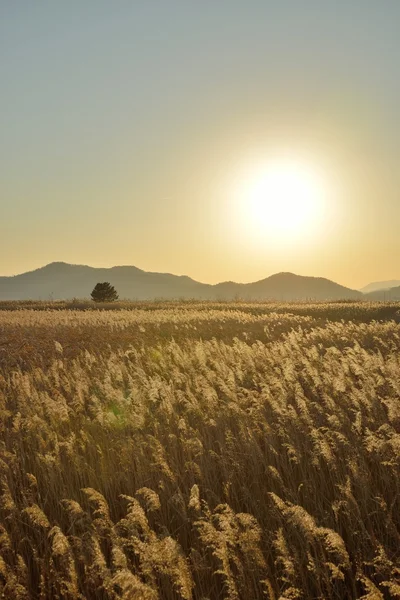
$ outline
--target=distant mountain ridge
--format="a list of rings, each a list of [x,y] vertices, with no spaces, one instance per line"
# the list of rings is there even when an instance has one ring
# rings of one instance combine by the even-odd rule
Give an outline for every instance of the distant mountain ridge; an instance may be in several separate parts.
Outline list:
[[[367,285],[359,290],[365,294],[380,291],[385,291],[400,286],[400,280],[390,280],[388,281],[374,282]]]
[[[143,300],[160,299],[180,299],[229,300],[237,298],[248,300],[323,300],[362,299],[362,292],[345,287],[325,278],[300,276],[292,273],[279,273],[253,283],[244,284],[232,282],[224,282],[213,285],[198,282],[187,276],[179,276],[167,273],[147,272],[133,266],[117,266],[109,268],[98,268],[82,265],[74,265],[62,262],[54,262],[35,270],[14,276],[0,277],[0,300],[66,300],[74,298],[89,298],[93,287],[99,282],[108,281],[116,288],[121,299]]]
[[[400,286],[395,286],[397,287],[392,287],[388,289],[381,289],[364,294],[364,298],[371,301],[381,301],[385,302],[400,301]]]

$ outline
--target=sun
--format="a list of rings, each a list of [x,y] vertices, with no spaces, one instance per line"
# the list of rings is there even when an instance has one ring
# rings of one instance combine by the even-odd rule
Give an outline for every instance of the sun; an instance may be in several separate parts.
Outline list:
[[[280,159],[270,160],[263,164],[249,170],[241,180],[237,190],[237,196],[240,208],[240,217],[242,224],[247,223],[253,235],[260,234],[281,242],[298,240],[299,238],[312,235],[319,227],[325,214],[329,189],[322,174],[316,166],[299,160],[285,157]]]

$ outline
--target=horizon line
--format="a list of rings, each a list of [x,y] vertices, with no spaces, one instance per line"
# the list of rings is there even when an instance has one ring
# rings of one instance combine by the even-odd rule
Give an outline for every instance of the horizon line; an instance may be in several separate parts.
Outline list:
[[[177,277],[186,277],[197,283],[204,285],[214,286],[231,283],[241,285],[247,285],[263,281],[277,275],[291,275],[297,277],[304,278],[321,279],[332,282],[343,287],[353,291],[360,291],[373,283],[381,283],[379,282],[371,282],[361,288],[355,288],[344,285],[334,280],[321,275],[302,275],[289,271],[281,271],[275,272],[263,278],[253,281],[243,282],[231,280],[225,280],[214,283],[207,283],[198,280],[186,274],[180,274],[180,275],[166,271],[147,271],[132,264],[126,264],[114,265],[109,267],[103,266],[96,267],[88,264],[76,263],[71,263],[60,260],[58,261],[52,261],[41,266],[25,271],[11,275],[0,275],[0,278],[12,278],[32,273],[53,265],[63,265],[73,267],[82,267],[92,269],[97,269],[110,270],[120,268],[133,268],[145,273],[164,275],[171,275]]]

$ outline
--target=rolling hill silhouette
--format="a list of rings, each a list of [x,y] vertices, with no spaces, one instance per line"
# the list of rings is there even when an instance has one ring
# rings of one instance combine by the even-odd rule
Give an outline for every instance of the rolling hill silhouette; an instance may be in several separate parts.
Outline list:
[[[147,272],[133,266],[118,266],[110,268],[97,268],[81,265],[73,265],[61,262],[55,262],[36,270],[11,277],[0,277],[0,300],[38,300],[84,298],[90,298],[90,293],[97,282],[108,281],[116,288],[121,299],[147,300],[152,299],[199,299],[222,300],[238,299],[255,300],[322,300],[361,299],[363,296],[361,292],[347,288],[325,278],[300,276],[290,273],[279,273],[253,283],[243,284],[232,282],[225,282],[214,285],[197,282],[189,277],[163,273]]]
[[[395,287],[380,289],[364,294],[364,299],[372,301],[384,301],[388,302],[395,301],[400,301],[400,285]]]
[[[374,282],[367,285],[359,290],[363,293],[366,294],[374,292],[388,290],[392,288],[399,287],[400,285],[400,280],[389,280],[391,281]]]

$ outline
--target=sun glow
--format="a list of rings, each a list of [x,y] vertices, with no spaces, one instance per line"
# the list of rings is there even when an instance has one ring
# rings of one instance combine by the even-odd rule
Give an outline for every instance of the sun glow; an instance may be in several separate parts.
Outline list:
[[[312,165],[288,158],[269,161],[254,169],[249,170],[236,187],[236,192],[240,215],[241,224],[246,223],[252,235],[262,235],[279,242],[297,241],[301,238],[313,235],[320,229],[328,206],[328,186],[321,172]]]

